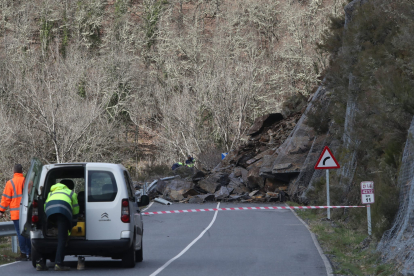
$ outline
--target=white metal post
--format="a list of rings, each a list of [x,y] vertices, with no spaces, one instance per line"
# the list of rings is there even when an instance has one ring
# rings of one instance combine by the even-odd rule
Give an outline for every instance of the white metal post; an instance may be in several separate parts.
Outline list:
[[[329,186],[329,171],[327,168],[326,173],[326,184],[327,200],[327,207],[328,205],[327,213],[327,217],[329,221],[330,219],[330,207],[329,209],[330,203]]]
[[[371,215],[370,206],[368,203],[367,208],[367,214],[368,230],[368,235],[371,236],[372,229],[371,228]]]
[[[18,253],[18,247],[17,249],[18,245],[17,247],[18,242],[17,240],[17,236],[13,236],[11,237],[12,241],[12,252],[14,253]]]

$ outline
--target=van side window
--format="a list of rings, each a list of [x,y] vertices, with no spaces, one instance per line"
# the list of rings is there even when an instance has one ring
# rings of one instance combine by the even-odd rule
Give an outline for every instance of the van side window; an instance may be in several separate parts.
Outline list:
[[[106,171],[88,171],[88,202],[110,202],[114,201],[118,191],[116,182],[113,173]]]
[[[129,175],[127,171],[124,171],[124,177],[128,192],[128,196],[130,199],[134,199],[134,194],[132,190],[132,184],[130,180]]]

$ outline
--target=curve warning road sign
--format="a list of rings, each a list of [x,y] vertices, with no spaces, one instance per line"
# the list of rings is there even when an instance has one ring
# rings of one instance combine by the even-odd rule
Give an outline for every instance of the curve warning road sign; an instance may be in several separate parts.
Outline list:
[[[337,169],[341,167],[330,150],[328,146],[325,146],[325,147],[316,164],[314,168],[317,169]]]

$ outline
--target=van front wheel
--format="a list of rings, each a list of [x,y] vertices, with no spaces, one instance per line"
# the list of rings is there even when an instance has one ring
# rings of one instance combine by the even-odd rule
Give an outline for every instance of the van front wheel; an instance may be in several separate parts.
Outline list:
[[[134,240],[129,248],[125,252],[123,256],[122,257],[122,267],[127,268],[131,268],[135,267],[135,260],[136,256],[135,245],[135,240]]]

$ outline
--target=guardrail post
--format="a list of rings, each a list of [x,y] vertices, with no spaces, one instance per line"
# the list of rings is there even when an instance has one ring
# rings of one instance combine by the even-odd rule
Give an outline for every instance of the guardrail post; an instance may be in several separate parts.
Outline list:
[[[11,237],[12,243],[12,252],[14,253],[18,253],[18,247],[17,249],[18,245],[17,247],[18,243],[17,236],[13,236]]]

